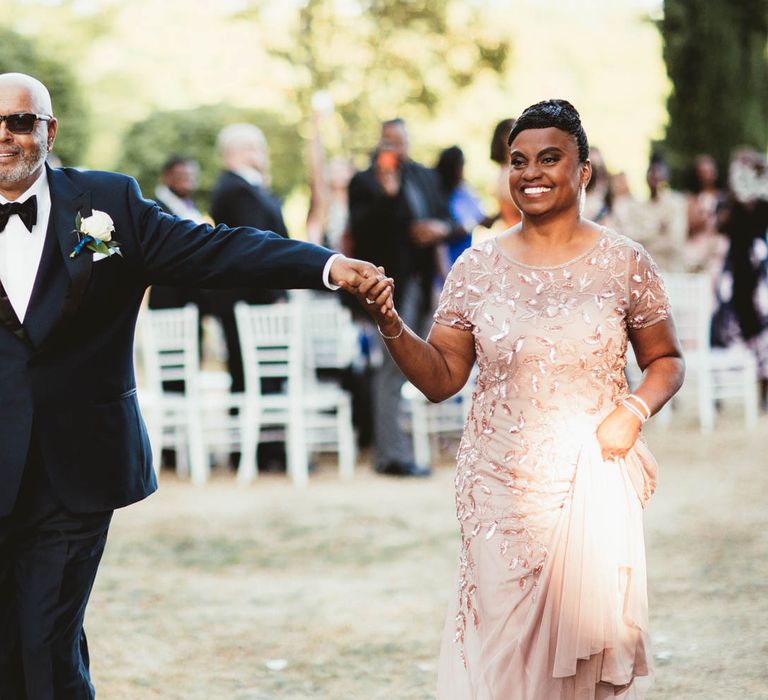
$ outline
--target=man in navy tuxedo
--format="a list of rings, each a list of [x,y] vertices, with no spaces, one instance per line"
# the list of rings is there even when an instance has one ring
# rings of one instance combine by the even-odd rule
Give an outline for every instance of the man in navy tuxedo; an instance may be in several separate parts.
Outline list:
[[[141,500],[156,489],[147,434],[138,406],[132,362],[134,326],[145,289],[153,283],[226,288],[230,286],[335,288],[353,289],[377,271],[371,264],[336,256],[330,250],[250,228],[213,227],[176,218],[142,197],[135,180],[119,174],[47,168],[44,160],[54,143],[57,127],[47,89],[35,79],[18,73],[0,75],[0,699],[5,700],[77,700],[94,697],[83,619],[114,509]],[[73,256],[79,238],[76,220],[102,212],[111,217],[121,255],[104,255],[84,247]]]

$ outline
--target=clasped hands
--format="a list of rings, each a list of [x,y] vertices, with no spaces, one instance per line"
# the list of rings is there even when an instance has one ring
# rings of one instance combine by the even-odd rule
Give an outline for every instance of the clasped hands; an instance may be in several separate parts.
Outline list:
[[[356,296],[358,300],[378,325],[380,330],[386,334],[387,330],[399,330],[401,321],[393,302],[394,280],[386,275],[383,267],[377,267],[371,263],[359,260],[343,257],[339,257],[333,264],[331,268],[330,281]]]

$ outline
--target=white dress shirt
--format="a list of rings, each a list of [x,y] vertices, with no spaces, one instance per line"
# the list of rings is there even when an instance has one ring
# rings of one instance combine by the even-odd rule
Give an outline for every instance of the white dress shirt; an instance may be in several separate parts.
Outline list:
[[[51,200],[46,171],[45,168],[32,186],[15,201],[23,203],[33,195],[37,197],[37,220],[30,233],[17,214],[10,217],[5,229],[0,234],[0,279],[19,320],[23,322],[30,300],[33,287],[42,255],[51,209]],[[0,204],[9,201],[0,194]]]

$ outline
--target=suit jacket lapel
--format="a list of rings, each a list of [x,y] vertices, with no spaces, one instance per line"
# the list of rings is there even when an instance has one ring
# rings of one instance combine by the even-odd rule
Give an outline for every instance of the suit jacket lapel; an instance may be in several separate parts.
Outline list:
[[[31,345],[31,342],[18,318],[18,317],[1,282],[0,283],[0,322],[8,328],[19,340],[28,345]]]
[[[81,193],[62,172],[49,169],[48,174],[51,197],[51,211],[43,254],[34,285],[29,309],[25,318],[24,329],[34,345],[39,347],[42,342],[70,318],[78,307],[90,279],[92,268],[92,251],[84,248],[76,258],[71,258],[70,253],[79,239],[75,229],[75,221],[78,211],[84,216],[91,215],[90,193]]]

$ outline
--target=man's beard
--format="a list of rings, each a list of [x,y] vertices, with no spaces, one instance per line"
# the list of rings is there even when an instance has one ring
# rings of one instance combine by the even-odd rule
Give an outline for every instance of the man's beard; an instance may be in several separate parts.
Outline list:
[[[0,182],[5,184],[19,182],[24,180],[28,177],[45,162],[47,151],[46,147],[48,134],[41,132],[34,135],[34,144],[35,148],[30,152],[26,152],[20,148],[20,157],[16,164],[7,169],[0,167]]]

